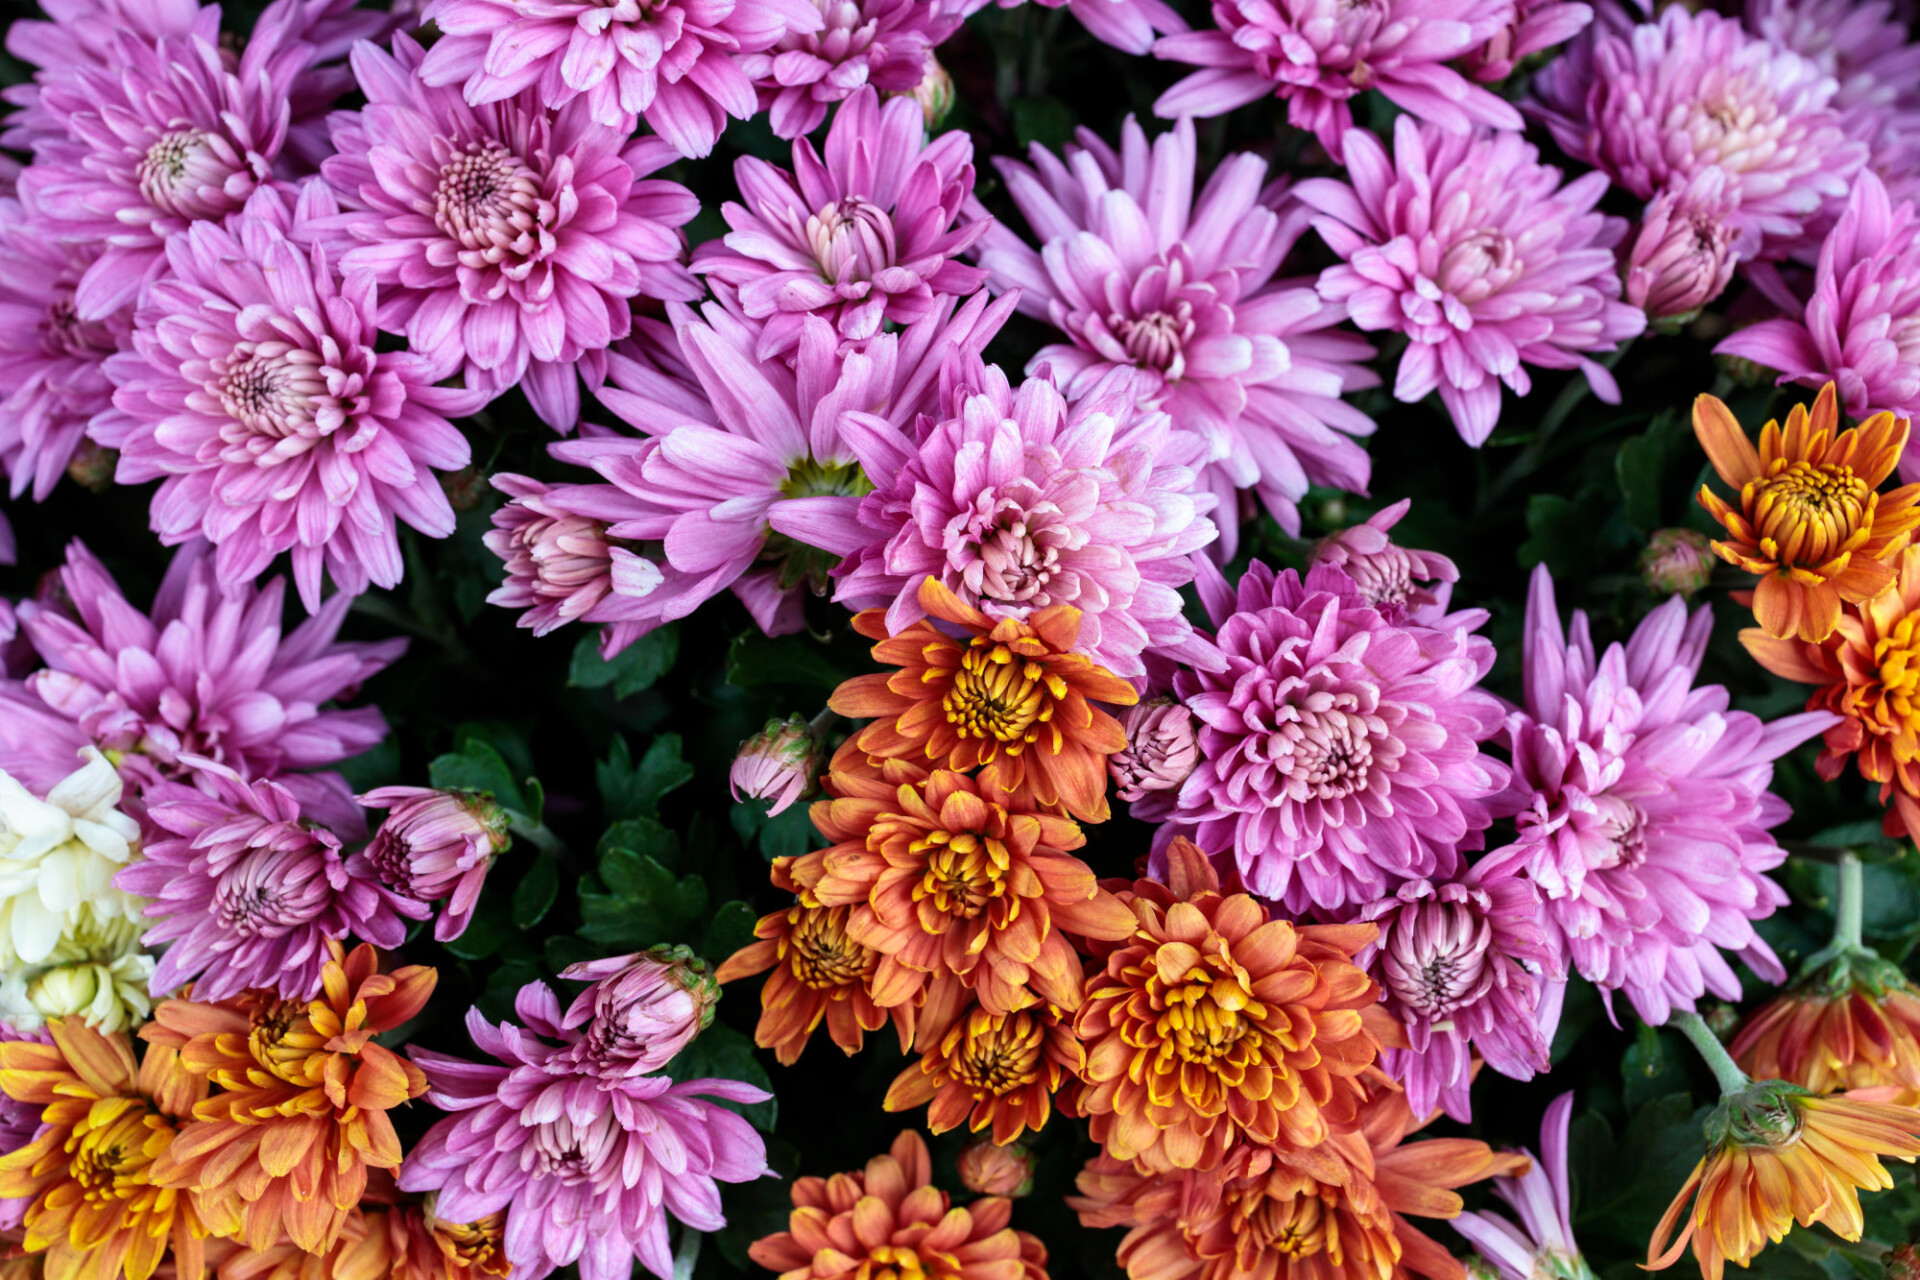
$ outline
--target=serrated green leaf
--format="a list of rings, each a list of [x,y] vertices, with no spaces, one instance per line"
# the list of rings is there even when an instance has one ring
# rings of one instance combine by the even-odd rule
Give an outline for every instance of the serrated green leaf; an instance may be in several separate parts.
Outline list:
[[[566,934],[550,937],[546,940],[543,955],[548,968],[557,975],[573,964],[602,958],[608,953],[603,947],[573,934]]]
[[[610,825],[599,840],[595,856],[602,859],[612,849],[624,849],[651,857],[669,867],[677,867],[681,859],[681,849],[678,836],[653,818],[625,819]]]
[[[464,789],[486,792],[507,807],[532,816],[530,803],[506,762],[492,744],[482,740],[469,740],[461,753],[442,755],[430,763],[429,772],[431,784],[440,789]]]
[[[797,857],[824,845],[810,819],[811,805],[797,802],[781,813],[768,818],[759,830],[758,841],[761,852],[769,862],[781,857]]]
[[[496,954],[517,933],[513,925],[504,892],[498,891],[491,893],[483,891],[482,897],[466,928],[459,937],[441,944],[454,956],[468,960],[481,960]]]
[[[697,938],[709,898],[704,880],[698,874],[677,878],[655,858],[616,848],[601,858],[598,874],[609,892],[583,889],[580,895],[582,920],[581,935],[616,952],[637,950],[660,943],[691,942]]]
[[[568,683],[572,687],[599,688],[611,685],[617,698],[623,699],[650,687],[675,664],[678,654],[678,627],[670,623],[644,635],[609,661],[600,657],[597,634],[582,635],[572,654]]]
[[[729,648],[726,678],[729,683],[742,688],[780,688],[831,691],[851,674],[830,659],[820,645],[802,636],[767,637],[756,630],[737,636]]]
[[[723,1023],[716,1022],[701,1034],[667,1065],[666,1073],[677,1082],[710,1077],[737,1080],[773,1093],[770,1076],[755,1055],[752,1040]],[[765,1103],[741,1104],[716,1100],[719,1104],[742,1115],[759,1130],[771,1131],[776,1119],[776,1099],[769,1098]]]
[[[737,899],[721,904],[714,913],[707,927],[704,940],[696,950],[716,967],[737,951],[754,941],[754,929],[759,916],[748,903]]]
[[[532,929],[545,917],[557,898],[559,885],[559,871],[557,859],[553,855],[543,852],[534,861],[517,886],[513,897],[512,912],[515,925],[522,930]]]
[[[1690,456],[1695,456],[1691,426],[1677,413],[1668,410],[1655,417],[1645,433],[1622,443],[1615,459],[1615,473],[1624,501],[1624,513],[1629,524],[1643,537],[1666,524],[1665,514],[1677,506],[1676,495],[1684,496],[1684,490],[1669,478],[1677,463]]]
[[[609,820],[656,817],[660,798],[689,781],[695,775],[693,766],[681,758],[682,744],[679,734],[657,734],[638,763],[632,759],[631,750],[623,736],[616,735],[608,759],[596,765],[596,777]]]

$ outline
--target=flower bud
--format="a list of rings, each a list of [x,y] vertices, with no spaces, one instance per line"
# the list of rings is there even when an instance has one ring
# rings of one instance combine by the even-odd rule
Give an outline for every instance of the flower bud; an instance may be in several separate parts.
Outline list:
[[[454,511],[463,513],[478,508],[488,492],[489,486],[486,474],[476,467],[469,466],[458,471],[443,473],[439,476],[440,485]]]
[[[89,439],[83,438],[74,451],[67,465],[68,476],[78,485],[94,493],[103,493],[112,485],[118,457],[117,453]]]
[[[1181,785],[1193,771],[1198,761],[1195,722],[1188,708],[1163,695],[1137,704],[1123,712],[1120,723],[1127,736],[1126,746],[1109,758],[1109,769],[1123,800],[1136,804],[1149,793],[1173,790]]]
[[[702,960],[684,946],[659,946],[645,952],[574,964],[561,973],[562,978],[593,983],[570,1006],[562,1023],[567,1028],[586,1026],[585,1034],[570,1049],[576,1064],[598,1076],[618,1079],[642,1075],[662,1068],[711,1023],[721,991]]]
[[[511,843],[508,814],[485,793],[386,786],[357,798],[366,807],[391,810],[364,853],[381,880],[396,892],[421,903],[448,899],[447,906],[435,923],[434,937],[442,942],[458,938],[468,926],[490,865]]]
[[[490,603],[526,611],[519,622],[539,636],[586,615],[616,591],[616,550],[629,555],[629,563],[651,569],[658,585],[658,568],[627,553],[609,538],[607,524],[567,510],[554,488],[519,475],[501,474],[491,478],[492,485],[512,499],[492,514],[493,529],[484,535],[484,544],[505,563],[506,581],[487,598]]]
[[[1900,1243],[1889,1250],[1884,1259],[1884,1280],[1920,1280],[1920,1253],[1911,1243]]]
[[[773,801],[767,816],[776,815],[813,791],[818,776],[821,755],[809,722],[796,713],[784,720],[771,718],[760,733],[742,743],[730,772],[731,791],[736,801],[755,799]]]
[[[926,72],[920,82],[907,93],[921,108],[929,132],[937,131],[944,123],[956,102],[955,87],[951,76],[930,52],[926,60]]]
[[[1684,189],[1660,192],[1646,207],[1638,233],[1629,253],[1625,283],[1626,301],[1643,309],[1658,326],[1671,331],[1690,320],[1701,308],[1718,298],[1728,285],[1738,259],[1733,247],[1735,234],[1724,215],[1727,207],[1717,184],[1697,180]]]
[[[1679,595],[1687,599],[1705,587],[1710,579],[1715,561],[1709,537],[1693,530],[1684,528],[1668,528],[1655,531],[1638,560],[1643,580],[1654,593],[1662,596]]]
[[[963,1148],[958,1158],[958,1170],[961,1181],[968,1190],[983,1195],[1017,1198],[1030,1194],[1033,1184],[1034,1156],[1025,1147],[1015,1144],[1000,1146],[985,1137],[978,1137]]]

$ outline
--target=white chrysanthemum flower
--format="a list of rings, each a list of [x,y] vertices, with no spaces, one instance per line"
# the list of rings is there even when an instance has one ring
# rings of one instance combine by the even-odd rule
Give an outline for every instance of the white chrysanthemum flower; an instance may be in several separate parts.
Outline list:
[[[123,787],[114,766],[95,748],[82,750],[85,765],[54,786],[45,799],[37,798],[7,773],[0,771],[0,970],[46,963],[62,940],[78,937],[83,930],[105,930],[118,921],[142,924],[143,901],[113,887],[113,875],[136,855],[139,830],[135,821],[117,810]]]
[[[140,949],[141,926],[118,918],[103,923],[85,922],[70,936],[63,936],[43,963],[13,967],[0,984],[0,1019],[21,1031],[36,1031],[47,1018],[77,1018],[107,1033],[121,1032],[150,1018],[152,1005],[149,988],[156,960]]]

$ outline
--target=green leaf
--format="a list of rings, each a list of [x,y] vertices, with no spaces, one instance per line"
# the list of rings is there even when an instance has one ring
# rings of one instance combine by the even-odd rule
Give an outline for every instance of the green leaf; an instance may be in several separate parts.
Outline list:
[[[689,942],[698,937],[700,921],[707,911],[708,893],[704,880],[698,874],[677,878],[656,859],[624,849],[613,849],[600,860],[600,876],[610,892],[602,893],[588,888],[580,891],[581,935],[616,952],[637,950],[660,943]]]
[[[752,1041],[743,1034],[717,1021],[701,1034],[667,1065],[667,1075],[677,1082],[710,1077],[738,1080],[772,1093],[772,1082],[765,1068],[756,1058]],[[765,1103],[741,1104],[715,1100],[721,1105],[742,1115],[757,1128],[770,1132],[775,1123],[776,1101],[770,1097]]]
[[[1012,115],[1016,139],[1023,148],[1037,142],[1056,149],[1071,138],[1078,119],[1073,109],[1058,99],[1045,95],[1018,99],[1012,105]]]
[[[726,680],[740,688],[780,688],[831,691],[852,673],[831,661],[820,645],[803,636],[766,637],[756,630],[737,636],[729,647]]]
[[[503,891],[484,891],[465,931],[457,938],[443,944],[448,952],[461,959],[480,960],[492,956],[517,935]]]
[[[681,859],[681,845],[677,835],[652,818],[637,818],[615,822],[604,832],[596,847],[596,858],[603,858],[610,850],[623,849],[649,856],[669,867],[677,867]]]
[[[650,687],[673,666],[678,654],[677,627],[673,624],[667,624],[641,637],[609,661],[599,655],[597,633],[583,635],[573,652],[568,681],[571,687],[598,688],[612,685],[616,697],[623,699]]]
[[[1668,523],[1663,515],[1672,508],[1676,496],[1685,492],[1672,473],[1678,461],[1697,457],[1690,425],[1677,412],[1667,411],[1656,416],[1645,433],[1622,443],[1615,459],[1615,474],[1625,501],[1624,514],[1631,525],[1643,537]]]
[[[544,976],[537,962],[526,959],[513,959],[500,964],[489,976],[477,1003],[481,1011],[490,1021],[498,1022],[514,1019],[514,1002],[521,988],[531,982],[542,980]],[[382,1044],[387,1043],[387,1037],[383,1035]]]
[[[571,965],[601,958],[607,954],[604,948],[574,934],[566,934],[550,937],[546,941],[543,953],[545,963],[552,972],[559,974]]]
[[[597,779],[609,820],[656,817],[661,797],[693,779],[694,767],[681,758],[682,742],[678,734],[660,734],[653,739],[643,757],[636,764],[624,736],[616,735],[608,759],[595,766]]]
[[[430,782],[435,788],[475,790],[488,793],[505,806],[537,819],[538,817],[506,762],[494,746],[483,740],[468,740],[461,753],[442,755],[430,763],[429,772]]]
[[[530,930],[545,917],[557,898],[559,883],[558,862],[552,854],[543,852],[539,855],[520,881],[514,893],[512,911],[514,923],[520,930]]]
[[[335,764],[332,768],[341,774],[355,793],[360,794],[397,781],[401,776],[401,751],[397,735],[391,734],[365,752]]]
[[[754,941],[754,929],[759,917],[748,903],[737,899],[722,904],[714,913],[707,927],[705,939],[696,950],[716,967],[737,951]]]

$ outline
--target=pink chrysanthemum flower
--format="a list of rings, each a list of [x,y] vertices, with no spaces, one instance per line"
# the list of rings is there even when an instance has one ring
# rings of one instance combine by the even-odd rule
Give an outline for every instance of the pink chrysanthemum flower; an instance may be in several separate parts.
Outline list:
[[[1907,18],[1892,0],[1745,0],[1744,13],[1746,28],[1776,45],[1802,55],[1838,82],[1835,105],[1846,111],[1859,106],[1885,108],[1920,106],[1920,44],[1911,43]]]
[[[828,132],[824,161],[804,137],[793,144],[794,173],[753,157],[737,159],[734,172],[743,201],[721,206],[730,234],[697,247],[692,268],[736,289],[745,315],[764,323],[757,359],[790,352],[806,315],[826,317],[844,340],[864,340],[879,332],[883,322],[909,323],[924,315],[943,297],[965,297],[982,287],[986,273],[957,260],[987,230],[983,223],[953,226],[974,185],[970,135],[954,129],[926,143],[924,117],[918,104],[905,96],[882,103],[872,89],[861,89],[840,108]]]
[[[331,118],[335,155],[322,166],[327,181],[350,210],[329,242],[344,271],[371,270],[381,290],[379,321],[442,369],[465,368],[468,385],[502,391],[519,384],[545,422],[565,433],[580,419],[580,376],[595,390],[605,378],[605,348],[631,331],[631,300],[640,295],[687,300],[700,296],[699,286],[682,268],[679,229],[699,211],[697,198],[677,183],[645,177],[677,158],[659,138],[629,139],[590,120],[584,101],[548,112],[533,91],[473,108],[452,88],[428,88],[419,78],[423,49],[405,35],[395,37],[391,56],[368,43],[354,49],[352,64],[368,100],[367,109]]]
[[[1334,179],[1311,179],[1295,188],[1298,199],[1321,212],[1313,225],[1345,263],[1325,269],[1318,284],[1322,297],[1345,304],[1360,329],[1406,333],[1410,341],[1398,367],[1394,396],[1410,404],[1437,390],[1463,439],[1477,448],[1498,424],[1502,383],[1523,397],[1532,389],[1528,367],[1581,370],[1601,400],[1617,403],[1620,393],[1611,375],[1586,354],[1610,351],[1645,328],[1645,313],[1623,302],[1612,248],[1625,236],[1626,223],[1595,210],[1608,185],[1603,174],[1587,174],[1567,184],[1520,136],[1455,134],[1402,117],[1396,121],[1393,158],[1367,131],[1353,130],[1345,150],[1352,186]]]
[[[1532,1163],[1523,1175],[1496,1177],[1492,1190],[1516,1212],[1519,1222],[1488,1211],[1460,1213],[1450,1224],[1493,1266],[1499,1280],[1592,1280],[1594,1273],[1582,1258],[1571,1227],[1571,1186],[1568,1174],[1569,1128],[1575,1096],[1570,1092],[1561,1094],[1548,1107],[1541,1126],[1541,1156],[1522,1150]]]
[[[249,38],[256,40],[271,34],[274,39],[301,41],[311,50],[308,68],[295,82],[285,154],[295,163],[300,177],[320,171],[321,162],[334,153],[327,117],[339,99],[360,87],[347,59],[355,46],[362,41],[384,44],[392,35],[413,25],[417,4],[412,0],[395,0],[387,10],[355,0],[273,0],[261,13]]]
[[[828,108],[867,86],[888,94],[907,93],[920,83],[930,67],[933,48],[951,36],[963,22],[961,0],[813,0],[825,25],[815,31],[789,31],[767,50],[739,56],[738,65],[757,87],[761,109],[770,112],[769,123],[777,137],[792,139],[809,134],[825,120]]]
[[[1564,977],[1540,920],[1538,895],[1511,858],[1496,855],[1483,859],[1456,879],[1410,881],[1356,916],[1378,924],[1380,939],[1356,958],[1380,986],[1384,1004],[1405,1030],[1410,1047],[1384,1049],[1381,1066],[1404,1085],[1413,1114],[1426,1116],[1439,1107],[1461,1122],[1471,1119],[1470,1091],[1476,1055],[1493,1071],[1523,1081],[1548,1068],[1550,1044],[1564,993]]]
[[[1152,49],[1156,57],[1202,67],[1159,97],[1153,110],[1162,117],[1214,117],[1270,95],[1288,101],[1290,124],[1311,131],[1338,162],[1354,122],[1349,99],[1366,88],[1375,88],[1411,116],[1462,135],[1479,126],[1518,131],[1524,120],[1511,104],[1448,67],[1506,30],[1514,15],[1512,0],[1212,0],[1216,29],[1166,35]]]
[[[584,618],[615,589],[616,562],[630,561],[621,569],[623,580],[640,574],[657,586],[661,575],[655,563],[642,560],[607,536],[607,524],[572,511],[567,497],[582,486],[552,486],[520,475],[501,473],[491,477],[492,486],[512,499],[492,513],[493,529],[484,535],[485,546],[505,563],[506,580],[486,598],[488,603],[524,611],[517,624],[541,637],[563,624]]]
[[[1867,155],[1867,146],[1849,138],[1835,103],[1837,83],[1806,58],[1749,34],[1732,18],[1670,4],[1656,21],[1631,27],[1600,22],[1532,79],[1536,108],[1564,152],[1598,168],[1633,195],[1648,200],[1663,189],[1683,187],[1710,166],[1724,171],[1740,234],[1737,248],[1742,259],[1783,256],[1801,244],[1809,225],[1836,215]]]
[[[1297,913],[1377,902],[1406,880],[1452,878],[1460,868],[1459,851],[1475,847],[1494,817],[1489,801],[1508,785],[1508,770],[1477,746],[1500,729],[1501,702],[1476,687],[1495,660],[1491,643],[1467,632],[1486,618],[1476,610],[1451,617],[1445,629],[1391,622],[1362,598],[1352,579],[1332,566],[1315,566],[1304,580],[1254,562],[1234,591],[1210,565],[1201,565],[1199,591],[1216,626],[1214,662],[1176,673],[1174,691],[1199,721],[1200,764],[1173,798],[1134,805],[1135,816],[1169,819],[1205,849],[1231,854],[1248,889]]]
[[[1061,157],[1032,146],[1032,166],[996,158],[1010,195],[1039,241],[1038,251],[1000,225],[985,232],[980,260],[996,289],[1020,289],[1019,308],[1064,330],[1071,342],[1045,346],[1026,368],[1031,376],[1047,365],[1069,399],[1078,399],[1115,367],[1139,370],[1144,404],[1166,410],[1177,430],[1197,433],[1207,445],[1201,487],[1215,495],[1224,514],[1217,556],[1230,560],[1238,544],[1237,490],[1254,490],[1288,534],[1300,532],[1297,504],[1312,483],[1365,493],[1370,473],[1370,457],[1351,437],[1370,435],[1375,424],[1340,397],[1378,383],[1366,363],[1374,353],[1364,339],[1330,330],[1347,316],[1345,307],[1320,300],[1309,282],[1272,279],[1306,223],[1297,211],[1284,218],[1271,207],[1278,189],[1262,190],[1267,166],[1257,155],[1235,155],[1224,161],[1195,199],[1196,143],[1188,118],[1149,144],[1141,127],[1129,117],[1118,152],[1085,128]]]
[[[1711,612],[1671,598],[1641,622],[1628,644],[1596,653],[1584,613],[1575,612],[1570,636],[1561,626],[1551,576],[1543,565],[1534,572],[1528,603],[1523,654],[1524,709],[1510,716],[1504,733],[1514,758],[1508,809],[1517,812],[1519,854],[1572,967],[1607,994],[1622,990],[1646,1023],[1661,1026],[1674,1010],[1689,1011],[1704,993],[1739,1000],[1741,986],[1721,950],[1733,952],[1767,982],[1784,982],[1785,970],[1751,923],[1788,901],[1785,892],[1764,874],[1786,858],[1767,832],[1788,816],[1788,806],[1768,791],[1774,760],[1838,721],[1827,712],[1802,713],[1764,724],[1753,715],[1728,710],[1729,696],[1722,686],[1692,687],[1712,628]]]
[[[288,999],[310,999],[320,992],[329,943],[351,936],[390,950],[404,943],[408,919],[424,919],[431,908],[386,889],[362,854],[343,856],[342,843],[365,839],[364,827],[347,786],[337,775],[296,775],[250,782],[211,760],[190,757],[195,786],[163,781],[146,791],[148,822],[162,834],[143,845],[143,856],[115,875],[116,887],[149,900],[146,915],[159,922],[142,937],[147,946],[167,944],[150,983],[155,995],[169,993],[192,981],[197,1001],[220,1001],[254,988],[275,989]]]
[[[1452,588],[1460,574],[1452,559],[1436,552],[1399,546],[1388,535],[1411,509],[1412,499],[1404,499],[1380,510],[1366,520],[1320,539],[1311,552],[1311,563],[1330,565],[1349,575],[1363,600],[1393,622],[1411,620],[1423,626],[1445,629]]]
[[[79,319],[73,293],[88,265],[98,257],[99,249],[58,243],[28,224],[26,212],[16,201],[0,197],[0,250],[7,267],[0,275],[0,469],[11,478],[10,495],[16,499],[30,489],[36,502],[46,498],[62,475],[93,418],[111,408],[113,387],[103,367],[107,357],[131,344],[131,311],[116,312],[100,322]]]
[[[223,594],[198,546],[177,552],[148,615],[131,606],[99,561],[76,540],[57,579],[59,607],[29,599],[19,606],[21,629],[46,665],[17,683],[0,683],[0,768],[42,791],[70,773],[80,748],[91,745],[114,755],[121,775],[136,795],[162,778],[187,779],[187,757],[208,757],[251,778],[318,768],[370,750],[385,737],[387,725],[377,708],[339,709],[325,704],[352,696],[362,682],[402,656],[406,641],[337,642],[350,599],[336,595],[289,635],[282,632],[283,580]]]
[[[54,84],[73,84],[79,68],[105,70],[115,66],[114,49],[123,33],[151,45],[165,37],[182,37],[196,33],[209,42],[218,41],[221,12],[217,6],[203,6],[196,0],[47,0],[36,7],[45,17],[14,17],[5,33],[5,48],[14,58],[36,68],[33,81],[0,90],[0,98],[18,109],[0,120],[0,145],[27,154],[42,140],[63,138],[66,132],[61,118],[42,103],[43,87]]]
[[[377,351],[377,286],[366,272],[338,281],[324,248],[312,242],[312,221],[338,213],[328,188],[318,179],[306,183],[293,210],[272,188],[256,194],[232,228],[200,221],[166,245],[172,275],[153,287],[138,313],[133,352],[114,356],[106,368],[116,384],[114,426],[95,423],[95,438],[121,451],[116,480],[134,484],[165,477],[152,506],[152,523],[165,544],[203,536],[217,546],[215,564],[221,584],[231,589],[258,576],[281,552],[291,552],[294,581],[309,612],[319,607],[323,570],[348,594],[397,583],[403,574],[395,518],[435,538],[452,533],[455,516],[433,470],[458,470],[470,461],[466,440],[446,418],[476,412],[490,394],[437,385],[446,373],[421,354]]]
[[[1508,78],[1523,60],[1570,41],[1594,20],[1593,6],[1578,0],[1514,0],[1510,21],[1464,59],[1465,70],[1473,80],[1486,84],[1497,83]]]
[[[406,786],[388,786],[355,798],[368,808],[391,810],[365,849],[366,863],[383,882],[405,898],[424,903],[446,900],[446,908],[435,921],[435,939],[444,942],[458,938],[469,925],[488,872],[498,855],[510,846],[510,816],[485,793],[440,790]]]
[[[1157,34],[1183,32],[1190,29],[1174,10],[1160,0],[1031,0],[1045,8],[1065,7],[1096,39],[1125,52],[1140,55],[1150,52]],[[1015,8],[1029,0],[962,0],[964,16],[970,16],[994,3],[1001,9]]]
[[[751,1181],[768,1173],[764,1144],[749,1124],[719,1102],[758,1103],[771,1095],[743,1082],[712,1077],[675,1082],[665,1074],[627,1078],[615,1070],[587,1071],[572,1055],[587,1033],[565,1027],[559,1002],[544,983],[523,986],[514,1005],[522,1026],[489,1024],[476,1008],[466,1018],[471,1040],[497,1063],[477,1063],[417,1048],[410,1053],[430,1081],[429,1101],[449,1114],[408,1153],[398,1179],[403,1190],[437,1193],[436,1213],[445,1220],[467,1222],[506,1210],[505,1255],[517,1280],[540,1280],[558,1267],[577,1262],[583,1280],[628,1280],[635,1259],[663,1280],[676,1274],[668,1230],[668,1215],[694,1231],[712,1232],[725,1225],[717,1183]]]
[[[819,31],[824,19],[812,0],[549,0],[427,0],[421,15],[441,31],[420,72],[429,85],[461,85],[467,101],[479,106],[535,89],[545,105],[556,109],[583,96],[592,120],[627,136],[640,118],[685,157],[709,155],[729,116],[746,120],[758,109],[754,86],[735,56],[768,49],[785,34]]]
[[[43,233],[65,241],[105,246],[82,276],[74,295],[82,318],[100,320],[137,301],[167,266],[163,244],[190,226],[219,221],[243,208],[255,190],[272,186],[272,166],[286,139],[292,89],[311,51],[302,43],[265,38],[248,43],[237,62],[230,62],[215,42],[199,33],[147,42],[122,31],[110,49],[107,67],[75,66],[71,75],[44,85],[40,102],[63,131],[61,137],[41,140],[20,180],[23,199]]]

